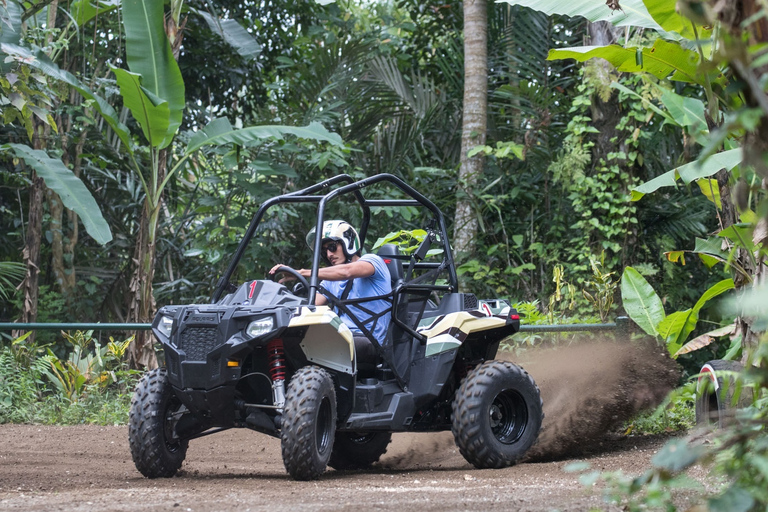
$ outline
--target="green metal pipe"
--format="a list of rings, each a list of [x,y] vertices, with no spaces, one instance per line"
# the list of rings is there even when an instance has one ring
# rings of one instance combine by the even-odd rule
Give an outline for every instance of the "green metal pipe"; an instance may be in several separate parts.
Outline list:
[[[0,323],[0,330],[90,330],[117,331],[150,330],[152,325],[148,323]],[[590,324],[535,325],[522,325],[519,332],[569,332],[606,331],[616,330],[626,332],[630,329],[629,319],[625,317],[618,317],[616,323]]]
[[[629,330],[630,326],[628,317],[618,317],[616,323],[588,324],[572,324],[550,325],[521,325],[520,332],[575,332],[598,331],[620,331],[625,332]]]
[[[91,330],[118,331],[147,330],[151,330],[151,324],[147,323],[0,323],[0,330],[19,330],[23,331],[34,330]]]
[[[604,324],[572,324],[550,325],[521,325],[520,332],[570,332],[593,331],[608,331],[617,330],[618,328],[617,323],[606,323]]]

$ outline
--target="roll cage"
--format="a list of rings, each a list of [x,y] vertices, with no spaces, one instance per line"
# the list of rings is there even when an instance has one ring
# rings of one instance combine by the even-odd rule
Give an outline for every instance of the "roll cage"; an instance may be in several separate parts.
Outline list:
[[[364,246],[373,208],[394,207],[424,207],[432,214],[427,230],[428,235],[411,256],[389,256],[403,261],[408,260],[408,266],[403,280],[394,286],[391,295],[367,298],[363,301],[385,299],[392,301],[392,321],[399,327],[424,343],[427,339],[415,330],[416,325],[407,325],[397,313],[400,306],[400,298],[409,293],[427,296],[433,292],[458,292],[458,280],[444,217],[439,207],[395,175],[382,174],[356,181],[349,175],[341,174],[301,190],[274,197],[262,203],[252,220],[227,269],[219,280],[211,302],[216,303],[226,291],[232,288],[230,280],[265,214],[273,206],[285,203],[317,204],[316,233],[322,233],[326,208],[329,202],[350,194],[361,207],[363,214],[359,235]],[[314,238],[311,274],[309,282],[308,305],[314,305],[316,293],[324,290],[319,283],[318,272],[320,267],[322,237],[318,236]],[[393,185],[411,199],[367,199],[363,193],[364,188],[381,183]],[[365,310],[360,304],[360,300],[352,301],[348,300],[332,301],[339,309],[348,314],[366,336],[373,341],[373,336],[348,308],[347,304],[354,304],[357,308]],[[444,258],[440,263],[423,261],[433,244],[439,244]],[[447,284],[428,283],[427,275],[435,276],[443,270],[447,271]],[[420,271],[427,271],[419,277],[412,277]],[[371,329],[375,327],[376,318]]]

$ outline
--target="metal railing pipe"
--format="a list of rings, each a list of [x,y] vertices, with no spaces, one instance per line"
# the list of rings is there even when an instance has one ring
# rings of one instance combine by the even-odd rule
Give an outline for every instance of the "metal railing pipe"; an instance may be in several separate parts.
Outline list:
[[[22,331],[33,330],[89,330],[120,331],[143,330],[150,330],[152,325],[149,323],[0,323],[0,330],[18,330]]]

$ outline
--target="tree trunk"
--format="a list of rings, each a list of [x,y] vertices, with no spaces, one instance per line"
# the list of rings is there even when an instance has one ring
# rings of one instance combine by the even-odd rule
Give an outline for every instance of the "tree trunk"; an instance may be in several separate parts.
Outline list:
[[[43,200],[45,193],[44,181],[32,169],[31,176],[31,185],[29,191],[29,210],[25,246],[23,250],[23,257],[27,268],[26,275],[21,285],[24,295],[21,318],[22,323],[36,322],[38,310],[40,256],[42,233]],[[27,340],[32,344],[35,335],[34,331]],[[21,333],[14,332],[14,338]]]
[[[621,111],[616,94],[612,94],[606,102],[597,95],[593,96],[591,110],[593,126],[598,129],[597,140],[592,152],[592,162],[596,164],[602,160],[606,160],[608,153],[617,149],[616,137],[618,133],[615,127],[621,118]],[[619,29],[605,21],[588,23],[589,45],[602,46],[613,44],[616,40]],[[606,87],[614,81],[613,66],[608,62],[602,59],[595,59],[591,65]]]
[[[487,0],[464,0],[464,90],[461,152],[454,231],[454,245],[458,262],[466,260],[475,250],[478,225],[477,218],[473,211],[472,202],[474,191],[483,173],[484,157],[481,153],[469,159],[466,154],[473,148],[486,143],[487,116]]]
[[[152,283],[154,275],[154,268],[156,248],[155,243],[155,238],[160,205],[152,206],[149,200],[145,200],[136,241],[133,263],[135,268],[129,288],[128,322],[148,323],[152,321],[155,308]],[[158,366],[151,333],[144,331],[138,331],[135,339],[128,351],[129,362],[132,368],[138,369],[143,368],[152,369]]]

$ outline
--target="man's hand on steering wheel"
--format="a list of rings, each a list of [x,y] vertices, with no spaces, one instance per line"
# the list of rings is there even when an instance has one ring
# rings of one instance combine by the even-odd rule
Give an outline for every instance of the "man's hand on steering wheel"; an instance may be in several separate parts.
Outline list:
[[[309,284],[305,278],[310,275],[311,271],[304,269],[298,271],[285,265],[278,264],[271,268],[268,274],[275,280],[276,274],[283,273],[288,274],[288,276],[281,278],[278,282],[281,284],[294,280],[298,280],[308,291],[309,287]]]

